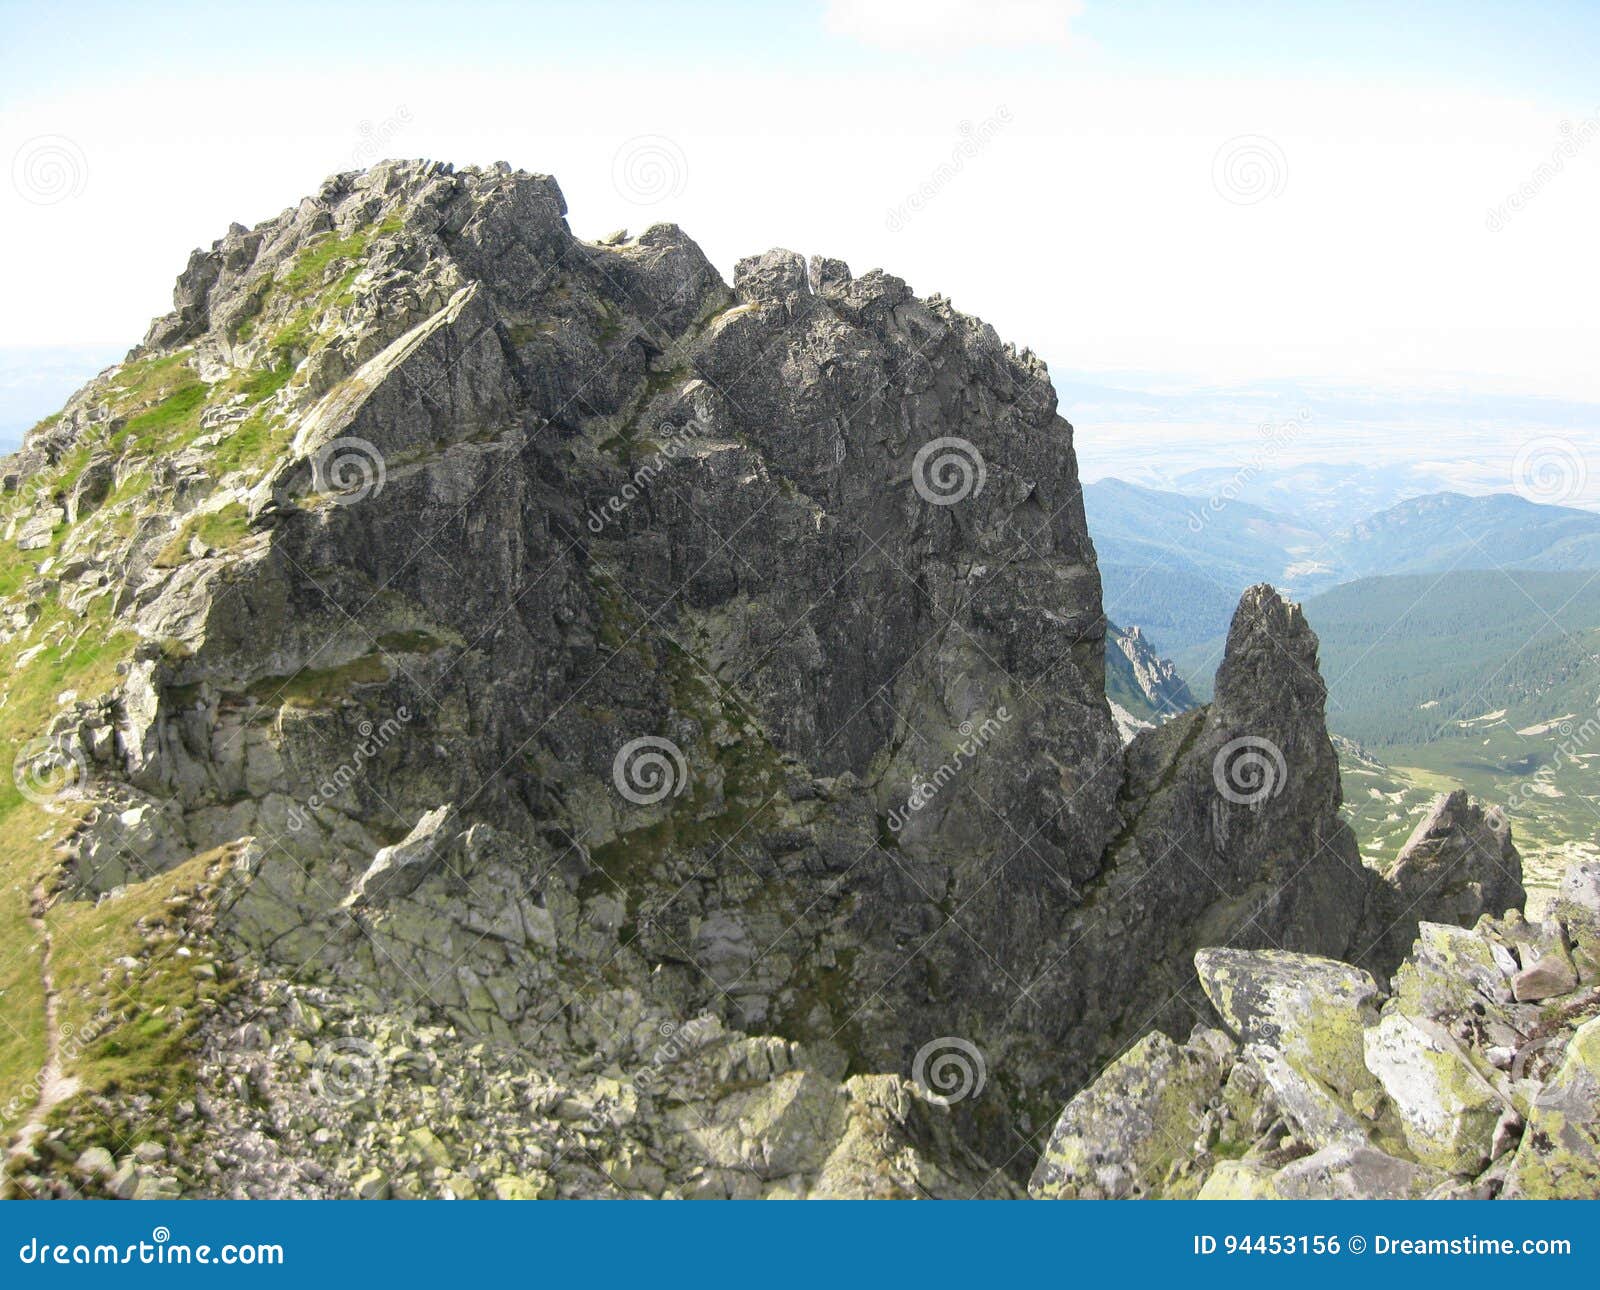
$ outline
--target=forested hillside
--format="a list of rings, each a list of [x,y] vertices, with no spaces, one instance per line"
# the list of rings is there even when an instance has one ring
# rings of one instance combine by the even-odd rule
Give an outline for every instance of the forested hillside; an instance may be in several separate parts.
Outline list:
[[[1536,504],[1510,492],[1476,497],[1447,492],[1412,499],[1374,515],[1334,536],[1333,561],[1344,577],[1454,569],[1511,568],[1557,571],[1600,568],[1600,515],[1575,508]]]
[[[1334,531],[1307,514],[1268,510],[1220,492],[1204,495],[1164,492],[1107,478],[1085,487],[1086,512],[1101,564],[1106,610],[1116,620],[1142,624],[1156,649],[1182,658],[1203,686],[1216,657],[1235,599],[1244,586],[1267,580],[1302,601],[1355,581],[1385,575],[1507,570],[1558,571],[1600,569],[1600,514],[1568,507],[1535,504],[1511,493],[1471,496],[1446,491],[1412,498]],[[1391,611],[1388,599],[1370,606],[1376,617]],[[1459,607],[1469,615],[1479,601]]]

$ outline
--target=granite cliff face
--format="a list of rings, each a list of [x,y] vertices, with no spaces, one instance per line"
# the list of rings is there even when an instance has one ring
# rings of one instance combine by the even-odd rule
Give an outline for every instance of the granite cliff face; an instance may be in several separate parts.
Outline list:
[[[7,802],[8,874],[36,894],[38,1047],[18,1054],[51,1076],[9,1113],[15,1186],[64,1194],[459,1195],[1016,1195],[1065,1098],[1152,1026],[1180,1034],[1209,1007],[1189,966],[1196,949],[1224,944],[1398,960],[1420,915],[1360,863],[1344,823],[1311,630],[1269,587],[1245,593],[1213,702],[1121,745],[1105,697],[1105,624],[1068,427],[1040,360],[893,276],[779,250],[740,261],[731,287],[675,226],[581,242],[549,177],[394,161],[333,179],[292,210],[195,253],[144,343],[35,429],[6,469],[6,721],[21,797]],[[60,1019],[95,1037],[67,1052]]]

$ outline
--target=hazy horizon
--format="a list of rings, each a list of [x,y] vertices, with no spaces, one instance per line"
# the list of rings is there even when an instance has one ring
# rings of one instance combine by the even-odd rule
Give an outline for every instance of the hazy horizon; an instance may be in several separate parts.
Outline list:
[[[294,5],[244,45],[190,4],[135,18],[111,5],[81,5],[68,20],[7,0],[0,7],[13,73],[0,93],[0,129],[13,181],[0,192],[0,232],[5,233],[13,308],[0,322],[0,346],[130,344],[168,303],[173,275],[236,221],[252,226],[316,190],[325,176],[398,155],[483,164],[499,159],[558,178],[580,237],[667,220],[686,228],[726,276],[738,258],[779,244],[897,273],[922,294],[941,293],[1066,372],[1150,371],[1231,387],[1283,380],[1600,401],[1591,214],[1600,188],[1600,113],[1590,71],[1600,50],[1600,14],[1560,4],[1534,15],[1474,4],[1451,6],[1449,43],[1432,38],[1445,13],[1423,5],[1402,28],[1378,5],[1343,6],[1336,16],[1305,6],[1048,3],[1043,0],[833,0],[748,12],[722,3],[623,7],[636,38],[620,51],[575,3],[501,9],[486,23],[425,3],[331,10]],[[161,151],[161,122],[186,120],[183,154]],[[391,36],[428,29],[427,56]],[[270,110],[195,111],[211,103],[270,104]],[[295,39],[301,14],[316,17],[316,42]],[[728,109],[759,101],[759,120]]]
[[[579,237],[673,221],[695,238],[726,278],[740,257],[777,245],[898,274],[921,295],[942,294],[1050,364],[1087,480],[1112,475],[1160,485],[1194,464],[1257,464],[1265,425],[1298,424],[1269,460],[1382,461],[1470,491],[1518,490],[1518,456],[1556,437],[1570,505],[1600,506],[1600,325],[1589,306],[1600,286],[1591,215],[1600,196],[1599,14],[1578,4],[1514,13],[1489,4],[1418,5],[1403,26],[1375,3],[1340,7],[1080,3],[1076,0],[827,0],[752,11],[710,0],[660,11],[624,2],[632,37],[620,49],[577,3],[498,8],[482,23],[427,2],[334,10],[291,3],[245,47],[188,3],[134,18],[111,5],[82,5],[70,21],[0,0],[13,74],[0,90],[0,137],[11,163],[0,207],[13,309],[0,318],[0,450],[141,337],[194,248],[271,217],[337,174],[392,156],[427,156],[460,165],[497,161],[556,176]],[[183,155],[162,153],[160,124],[185,119]],[[195,112],[197,103],[270,103],[268,111]],[[316,43],[290,37],[315,13]],[[428,30],[427,54],[402,34]]]

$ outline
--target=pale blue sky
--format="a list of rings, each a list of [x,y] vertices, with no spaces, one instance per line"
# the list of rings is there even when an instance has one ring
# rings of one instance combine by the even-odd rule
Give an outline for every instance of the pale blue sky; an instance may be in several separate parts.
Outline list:
[[[6,70],[0,101],[102,83],[138,69],[184,78],[204,66],[275,67],[287,61],[336,70],[357,59],[410,69],[448,62],[516,68],[555,62],[583,65],[598,73],[674,60],[715,72],[730,59],[791,68],[814,66],[820,60],[864,71],[926,50],[891,50],[839,41],[819,19],[826,3],[650,2],[646,0],[557,0],[547,3],[479,0],[253,4],[190,2],[133,5],[92,0],[67,6],[2,0]],[[1143,74],[1336,77],[1483,88],[1531,98],[1591,100],[1600,88],[1600,6],[1575,0],[1534,5],[1436,0],[1416,2],[1264,3],[1260,0],[1110,0],[1087,4],[1070,20],[1073,33],[1099,46],[1114,65]],[[1049,67],[1055,55],[1049,48],[967,48],[946,49],[940,62]]]
[[[0,152],[12,182],[0,188],[0,241],[9,307],[0,314],[0,437],[56,403],[76,369],[115,356],[164,308],[189,249],[282,210],[331,174],[390,154],[512,164],[557,175],[580,237],[667,219],[682,224],[726,273],[739,256],[779,244],[893,270],[923,293],[939,291],[1045,357],[1065,386],[1167,387],[1356,390],[1386,408],[1478,397],[1481,408],[1563,407],[1574,435],[1595,435],[1599,353],[1600,90],[1600,5],[1159,3],[1149,0],[816,0],[790,4],[504,3],[31,5],[0,0]],[[618,173],[642,135],[668,150],[670,183],[643,199]],[[47,192],[29,169],[43,149],[66,160]],[[975,127],[989,141],[939,179]],[[87,347],[29,366],[31,345]]]

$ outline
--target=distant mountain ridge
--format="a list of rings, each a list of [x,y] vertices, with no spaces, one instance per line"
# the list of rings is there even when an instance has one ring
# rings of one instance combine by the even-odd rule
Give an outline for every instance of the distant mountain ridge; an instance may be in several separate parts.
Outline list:
[[[1311,554],[1324,539],[1317,531],[1284,516],[1239,501],[1209,508],[1206,498],[1148,488],[1116,479],[1106,479],[1084,486],[1084,503],[1089,526],[1099,558],[1106,612],[1114,621],[1141,623],[1158,650],[1175,650],[1225,632],[1239,594],[1258,581],[1291,582],[1284,573],[1298,559]]]
[[[1373,575],[1424,572],[1450,568],[1501,568],[1557,571],[1600,567],[1600,514],[1572,508],[1533,503],[1511,492],[1474,496],[1444,492],[1411,499],[1380,512],[1334,535],[1337,567],[1350,578]]]
[[[1412,465],[1310,462],[1242,468],[1232,465],[1195,467],[1177,474],[1170,480],[1173,492],[1200,497],[1222,494],[1273,512],[1301,517],[1310,526],[1326,532],[1336,531],[1380,510],[1439,490],[1446,479]]]
[[[1100,557],[1108,616],[1144,625],[1156,650],[1192,657],[1195,647],[1222,637],[1235,596],[1254,581],[1267,579],[1303,599],[1362,578],[1468,570],[1569,571],[1600,568],[1600,513],[1535,503],[1510,492],[1475,496],[1442,491],[1401,501],[1340,529],[1324,532],[1313,519],[1275,511],[1219,493],[1206,496],[1152,489],[1113,478],[1085,486],[1085,510]]]

